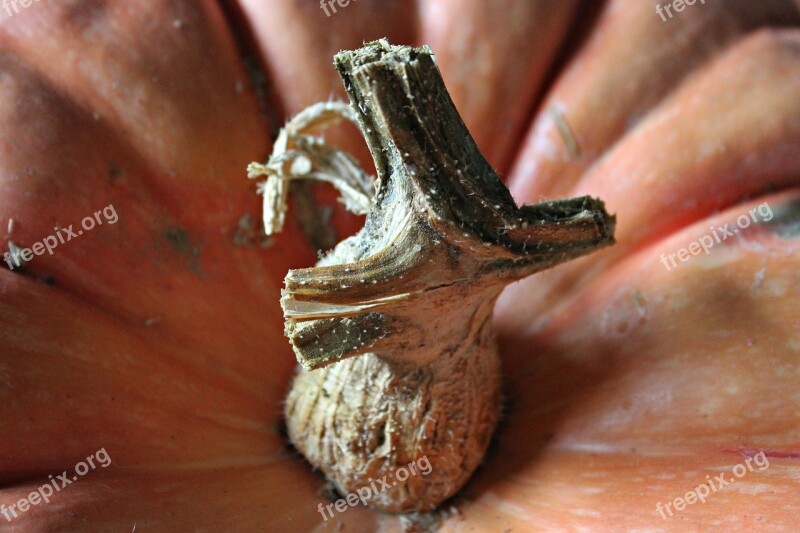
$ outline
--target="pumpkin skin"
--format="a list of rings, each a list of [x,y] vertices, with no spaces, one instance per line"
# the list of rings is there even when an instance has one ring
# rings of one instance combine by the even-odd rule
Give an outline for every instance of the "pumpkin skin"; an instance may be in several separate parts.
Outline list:
[[[585,3],[530,1],[503,6],[483,1],[356,2],[327,18],[316,3],[247,1],[224,7],[210,1],[135,0],[128,2],[39,2],[0,23],[0,228],[15,220],[9,239],[25,246],[112,203],[119,223],[101,226],[29,264],[25,273],[0,270],[0,503],[10,505],[100,448],[106,448],[114,467],[97,469],[9,524],[24,529],[218,529],[302,531],[344,526],[344,531],[401,530],[401,519],[354,507],[323,523],[316,505],[328,503],[319,477],[286,448],[279,426],[282,399],[296,362],[285,338],[278,300],[285,270],[313,264],[316,255],[293,219],[265,250],[239,224],[245,214],[258,220],[260,203],[243,174],[247,162],[266,158],[276,123],[304,106],[343,92],[329,61],[333,53],[385,35],[394,43],[431,43],[457,106],[490,162],[506,175],[519,203],[582,193],[602,197],[618,218],[616,247],[520,283],[505,294],[496,311],[508,402],[506,420],[483,467],[439,519],[441,530],[634,529],[697,529],[714,524],[741,530],[788,530],[797,523],[797,473],[800,466],[800,282],[800,187],[800,14],[794,2],[731,1],[691,8],[663,24],[649,1],[611,0],[590,13]],[[658,260],[766,201],[776,217],[667,272]],[[664,521],[655,508],[764,449],[770,465]],[[249,27],[272,88],[261,108],[235,43]],[[568,155],[551,122],[553,105],[560,107],[582,149],[577,161]],[[355,133],[337,131],[341,144],[365,154]],[[359,222],[338,212],[333,221],[341,233]]]

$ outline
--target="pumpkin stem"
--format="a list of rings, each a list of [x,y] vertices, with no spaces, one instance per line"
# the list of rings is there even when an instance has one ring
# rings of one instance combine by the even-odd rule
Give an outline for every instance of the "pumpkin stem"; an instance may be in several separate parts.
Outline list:
[[[323,108],[314,108],[287,124],[268,168],[252,167],[253,174],[268,174],[266,215],[283,220],[286,180],[329,171],[331,183],[353,185],[356,209],[368,208],[364,226],[358,234],[341,242],[313,268],[290,270],[281,299],[287,333],[301,366],[314,372],[298,371],[286,400],[287,433],[299,451],[330,478],[343,493],[352,492],[374,479],[390,478],[399,467],[423,456],[433,468],[427,476],[402,480],[369,504],[393,512],[431,509],[459,489],[482,460],[500,411],[500,363],[493,339],[491,318],[495,301],[506,283],[613,243],[614,219],[599,200],[583,197],[518,208],[507,189],[478,150],[451,101],[429,49],[392,46],[380,40],[355,51],[336,54],[335,61],[353,106],[346,112],[340,106],[328,116],[356,120],[376,163],[377,179],[374,195],[357,165],[344,166],[344,178],[329,161],[347,159],[321,142],[299,138],[307,125],[322,122]]]
[[[586,197],[517,208],[511,195],[479,151],[451,101],[428,48],[393,47],[380,40],[354,52],[340,52],[334,59],[352,101],[352,108],[312,106],[290,122],[280,135],[268,167],[251,167],[253,173],[269,173],[267,185],[270,223],[264,226],[276,229],[276,212],[282,225],[286,191],[283,184],[294,177],[324,176],[344,193],[352,183],[360,186],[367,181],[358,165],[336,167],[345,174],[335,175],[331,161],[353,160],[316,139],[312,142],[300,135],[309,128],[343,118],[357,121],[373,155],[378,173],[378,189],[363,229],[358,235],[344,241],[314,268],[289,271],[282,300],[288,336],[302,367],[313,370],[354,355],[377,352],[388,358],[398,349],[397,335],[408,340],[408,331],[425,332],[432,321],[419,313],[419,309],[445,296],[466,306],[469,294],[476,295],[474,305],[498,293],[505,284],[612,243],[614,219],[605,212],[601,201]],[[366,188],[353,187],[356,208],[369,207]],[[416,351],[415,361],[427,361],[436,344],[429,343],[430,350]],[[402,359],[411,360],[404,349]]]

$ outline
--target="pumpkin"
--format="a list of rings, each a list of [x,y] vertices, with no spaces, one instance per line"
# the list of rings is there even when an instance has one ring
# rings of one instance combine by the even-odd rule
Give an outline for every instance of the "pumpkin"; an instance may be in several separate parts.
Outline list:
[[[358,531],[438,528],[447,531],[690,529],[789,530],[797,524],[800,453],[800,288],[800,9],[791,0],[699,2],[661,20],[654,2],[611,0],[601,3],[527,1],[429,0],[417,3],[357,0],[327,15],[316,2],[102,1],[27,2],[0,23],[0,223],[10,255],[56,236],[58,245],[0,273],[0,514],[0,524],[13,530],[126,530]],[[462,491],[433,514],[400,518],[353,505],[324,522],[317,507],[331,502],[322,478],[287,447],[281,424],[282,402],[296,363],[284,335],[279,295],[286,270],[311,265],[326,231],[343,237],[361,222],[335,207],[315,208],[308,195],[325,203],[331,192],[311,187],[281,234],[266,240],[259,231],[260,202],[243,172],[249,161],[265,160],[281,122],[307,105],[344,94],[330,62],[334,52],[385,36],[395,43],[429,43],[459,111],[490,163],[506,178],[519,204],[586,194],[601,197],[617,216],[616,246],[516,284],[503,294],[495,312],[505,380],[505,418],[483,465]],[[358,132],[341,128],[331,138],[368,161]],[[44,502],[42,487],[56,487]]]

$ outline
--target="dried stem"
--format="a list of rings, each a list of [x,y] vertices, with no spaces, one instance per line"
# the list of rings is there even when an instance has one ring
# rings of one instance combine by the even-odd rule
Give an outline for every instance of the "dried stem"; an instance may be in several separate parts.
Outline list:
[[[314,372],[299,371],[287,400],[287,421],[291,440],[312,463],[318,466],[345,492],[355,490],[425,455],[434,469],[428,476],[413,477],[376,496],[370,504],[391,511],[430,509],[455,492],[481,462],[499,412],[499,363],[491,332],[491,311],[505,284],[613,243],[614,218],[606,214],[601,201],[587,197],[517,207],[505,186],[482,156],[455,109],[428,48],[395,47],[380,41],[338,54],[334,60],[350,98],[356,119],[377,165],[377,191],[369,203],[365,227],[356,235],[342,242],[314,268],[289,271],[282,299],[287,333],[301,366]],[[313,152],[296,139],[298,128],[286,138],[311,161],[305,168],[322,169],[331,161],[330,149],[317,140]],[[287,156],[277,153],[268,165],[277,190],[287,175]],[[283,217],[283,210],[271,200],[272,218]],[[295,123],[316,124],[314,112]],[[359,167],[348,167],[351,176],[365,176]],[[317,169],[301,175],[322,174]]]
[[[252,179],[267,176],[261,192],[264,196],[264,225],[267,236],[281,231],[285,221],[290,180],[302,179],[328,182],[336,187],[346,208],[355,214],[366,214],[374,191],[374,178],[362,170],[357,161],[348,154],[326,145],[321,138],[310,136],[308,132],[333,125],[344,119],[356,123],[354,111],[346,104],[339,102],[317,103],[295,116],[281,131],[274,145],[272,154],[267,164],[251,163],[248,167],[248,177]]]

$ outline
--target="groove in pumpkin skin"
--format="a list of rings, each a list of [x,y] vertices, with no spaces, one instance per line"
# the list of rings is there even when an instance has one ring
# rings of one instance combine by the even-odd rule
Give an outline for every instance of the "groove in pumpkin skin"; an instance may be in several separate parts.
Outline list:
[[[800,450],[788,451],[790,450],[777,450],[773,448],[759,449],[743,447],[739,448],[726,448],[721,451],[735,454],[744,457],[753,457],[758,454],[762,453],[769,459],[800,459]]]
[[[793,238],[800,238],[800,198],[787,203],[771,207],[773,214],[773,218],[769,221],[762,222],[766,228],[772,231],[781,237],[788,239]]]
[[[730,208],[745,199],[797,186],[798,180],[800,121],[800,76],[800,31],[767,29],[756,32],[741,39],[688,79],[580,178],[573,194],[603,194],[611,209],[625,210],[626,216],[620,219],[618,234],[620,245],[600,253],[588,270],[585,264],[574,264],[543,274],[538,283],[525,279],[522,283],[532,300],[539,301],[542,309],[552,309],[563,304],[570,293],[577,294],[597,273],[616,265],[662,239],[664,235],[678,232],[717,211]],[[702,154],[699,148],[707,139],[721,147],[717,152]],[[728,117],[729,125],[717,119],[721,116]],[[682,136],[672,135],[673,130],[682,132]]]
[[[649,114],[662,105],[690,78],[699,74],[717,57],[760,28],[790,27],[800,23],[800,12],[787,0],[758,1],[732,0],[721,6],[709,7],[694,16],[675,18],[664,24],[654,15],[652,3],[635,0],[609,0],[606,4],[587,41],[577,50],[571,66],[566,69],[549,92],[523,143],[510,180],[516,193],[529,201],[570,194],[586,172],[595,165]],[[554,104],[562,108],[575,126],[575,136],[586,148],[584,156],[578,159],[570,158],[568,148],[559,138],[558,128],[547,112]],[[637,48],[630,47],[631,32],[641,45]]]

